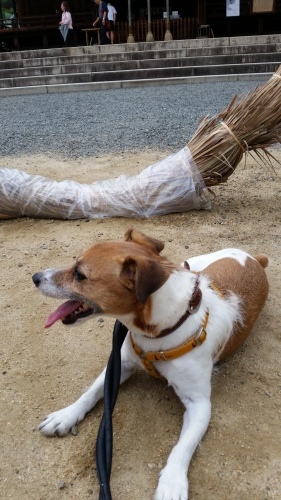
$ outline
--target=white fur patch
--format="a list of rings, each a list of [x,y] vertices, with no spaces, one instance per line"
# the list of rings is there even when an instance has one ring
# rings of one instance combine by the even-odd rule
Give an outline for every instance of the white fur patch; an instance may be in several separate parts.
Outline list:
[[[194,257],[187,259],[191,271],[199,272],[214,262],[223,258],[232,258],[238,261],[240,265],[245,266],[246,258],[253,258],[249,254],[239,249],[232,248],[228,248],[219,251]]]

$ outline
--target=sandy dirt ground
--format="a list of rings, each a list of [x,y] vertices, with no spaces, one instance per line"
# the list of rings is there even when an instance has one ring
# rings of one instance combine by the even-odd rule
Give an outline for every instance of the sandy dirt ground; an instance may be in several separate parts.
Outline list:
[[[276,167],[278,178],[250,157],[245,164],[241,164],[226,185],[214,188],[213,211],[187,212],[142,220],[119,218],[86,221],[36,220],[25,218],[0,222],[1,272],[0,278],[1,292],[1,395],[0,498],[5,499],[54,500],[98,498],[98,484],[93,450],[103,409],[101,402],[79,426],[77,436],[69,435],[64,438],[45,438],[36,428],[45,414],[72,403],[105,366],[111,349],[112,320],[92,320],[76,328],[68,328],[58,323],[48,330],[43,329],[45,317],[58,305],[55,300],[45,298],[38,293],[30,278],[35,271],[71,263],[83,248],[94,242],[122,238],[126,230],[132,226],[165,242],[164,254],[177,263],[190,256],[232,246],[241,248],[253,254],[266,253],[271,261],[268,270],[270,295],[253,332],[241,350],[214,371],[212,399],[213,407],[211,424],[192,461],[189,474],[190,500],[261,500],[281,498],[280,474],[281,458],[280,431],[280,392],[281,382],[280,349],[281,297],[280,166]],[[139,371],[120,390],[114,414],[114,454],[111,485],[114,500],[152,500],[159,472],[180,432],[183,408],[172,390],[164,384],[149,377],[145,372]],[[146,152],[133,155],[118,155],[87,159],[74,162],[42,156],[15,158],[1,158],[1,165],[58,180],[69,178],[87,183],[124,174],[133,175],[167,154],[157,152]]]

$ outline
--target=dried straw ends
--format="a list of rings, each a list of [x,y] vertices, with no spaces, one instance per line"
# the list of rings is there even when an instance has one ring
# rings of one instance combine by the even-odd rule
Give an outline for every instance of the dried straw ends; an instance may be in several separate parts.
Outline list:
[[[281,66],[264,85],[258,87],[239,99],[235,96],[227,108],[215,117],[205,117],[201,122],[196,132],[187,145],[192,153],[196,165],[204,180],[206,186],[214,186],[226,181],[233,172],[241,160],[244,153],[254,151],[257,156],[263,163],[272,168],[271,160],[274,156],[266,149],[270,146],[279,142],[281,138]],[[263,156],[259,150],[263,150]]]

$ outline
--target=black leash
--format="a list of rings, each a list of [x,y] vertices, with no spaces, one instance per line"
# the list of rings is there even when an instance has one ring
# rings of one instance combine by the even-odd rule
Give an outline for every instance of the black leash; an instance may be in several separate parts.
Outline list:
[[[110,481],[112,458],[113,437],[112,424],[112,415],[117,397],[120,384],[121,368],[121,348],[126,337],[128,330],[124,325],[117,320],[114,325],[112,347],[112,351],[109,358],[105,375],[104,392],[104,413],[100,425],[96,442],[96,458],[97,470],[100,488],[99,500],[112,500],[110,488]]]

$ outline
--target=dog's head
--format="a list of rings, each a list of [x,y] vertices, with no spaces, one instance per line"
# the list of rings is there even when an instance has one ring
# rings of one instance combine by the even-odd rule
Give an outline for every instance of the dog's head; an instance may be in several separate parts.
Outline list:
[[[163,243],[153,238],[147,236],[134,229],[126,232],[124,242],[104,242],[98,243],[85,250],[72,267],[61,269],[50,269],[34,274],[32,278],[36,286],[44,295],[56,298],[67,299],[67,301],[48,317],[45,327],[51,326],[57,319],[62,319],[64,323],[73,323],[78,319],[94,314],[106,314],[111,316],[118,317],[133,313],[139,314],[141,310],[150,310],[150,296],[164,284],[175,267],[159,254],[165,248]]]

